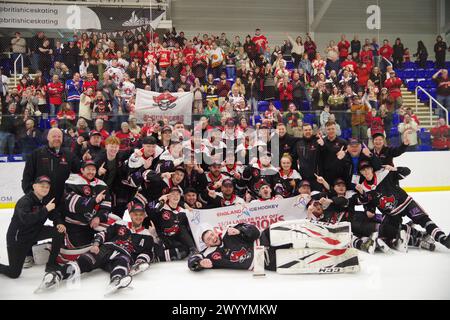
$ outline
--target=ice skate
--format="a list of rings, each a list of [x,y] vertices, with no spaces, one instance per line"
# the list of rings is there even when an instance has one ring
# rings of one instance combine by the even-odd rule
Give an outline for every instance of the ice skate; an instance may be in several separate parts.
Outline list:
[[[34,260],[33,256],[27,256],[24,261],[23,268],[26,269],[31,268],[34,264]]]
[[[132,266],[130,271],[129,274],[129,275],[133,277],[134,276],[138,274],[147,270],[150,266],[150,264],[146,262],[139,262],[141,263],[137,263]]]
[[[79,280],[81,276],[81,272],[79,266],[76,262],[72,262],[72,261],[68,263],[66,267],[66,273],[68,274],[67,281],[74,282],[75,282]]]
[[[418,248],[426,250],[430,251],[434,251],[436,247],[434,239],[429,235],[427,234],[423,235],[419,240]]]
[[[450,233],[444,240],[442,243],[443,245],[449,249],[450,249]]]
[[[122,277],[118,276],[112,278],[106,290],[105,296],[115,293],[118,290],[127,287],[132,281],[132,277],[129,275],[127,275]]]
[[[392,250],[390,248],[381,238],[377,238],[376,241],[376,249],[379,249],[381,252],[389,254],[392,254]]]
[[[397,251],[404,252],[408,252],[408,246],[410,238],[411,232],[411,227],[410,225],[406,225],[406,230],[401,229],[398,234],[397,237],[393,243],[394,247]]]
[[[361,246],[361,250],[369,253],[370,254],[374,254],[375,250],[377,246],[377,242],[376,241],[378,237],[378,233],[376,231],[375,233],[371,233],[373,234],[363,242]]]
[[[54,289],[58,287],[61,281],[61,276],[59,272],[53,271],[52,272],[48,272],[45,274],[40,286],[33,292],[37,294],[40,293]]]

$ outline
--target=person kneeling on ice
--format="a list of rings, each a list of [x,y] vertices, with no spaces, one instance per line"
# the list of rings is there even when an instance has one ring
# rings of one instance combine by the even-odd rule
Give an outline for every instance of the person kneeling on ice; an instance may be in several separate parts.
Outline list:
[[[106,292],[109,293],[121,288],[127,287],[132,282],[132,276],[147,269],[155,257],[154,250],[154,245],[156,236],[156,232],[153,226],[146,230],[142,225],[143,221],[146,216],[145,209],[140,205],[136,205],[131,208],[129,214],[132,221],[127,223],[123,221],[117,222],[109,227],[104,231],[96,234],[90,252],[83,254],[74,262],[70,262],[64,266],[59,278],[72,280],[79,277],[81,273],[85,273],[100,268],[110,272],[110,283]]]
[[[63,223],[62,219],[55,209],[55,198],[51,199],[46,205],[42,202],[49,192],[51,183],[50,178],[46,176],[37,177],[32,186],[33,190],[19,199],[15,207],[13,216],[7,232],[7,245],[9,262],[9,266],[0,264],[0,273],[12,278],[18,278],[21,274],[25,259],[34,244],[38,241],[52,238],[52,243],[50,255],[46,268],[47,272],[58,270],[56,260],[64,240],[65,227]],[[56,227],[43,225],[48,218],[53,221]]]
[[[359,170],[364,179],[362,183],[362,190],[364,191],[366,200],[364,204],[366,211],[374,212],[378,208],[384,216],[379,229],[380,236],[390,240],[388,244],[392,245],[395,249],[406,252],[409,245],[418,246],[422,247],[422,242],[431,242],[433,239],[450,249],[450,235],[446,236],[442,230],[432,221],[428,215],[399,185],[399,181],[409,175],[411,171],[405,167],[393,167],[386,164],[383,169],[375,172],[369,161],[362,161],[359,165]],[[405,215],[412,220],[412,224],[402,225],[402,219]],[[421,232],[414,228],[414,224],[418,224],[427,231]],[[434,250],[434,246],[431,243],[429,250]]]

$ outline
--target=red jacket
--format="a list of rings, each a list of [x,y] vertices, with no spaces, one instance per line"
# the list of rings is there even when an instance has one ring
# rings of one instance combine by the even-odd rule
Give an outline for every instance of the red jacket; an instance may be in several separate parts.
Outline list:
[[[379,54],[383,57],[389,60],[392,60],[393,50],[393,48],[389,45],[383,45],[379,50]]]
[[[364,67],[366,68],[359,67],[356,69],[356,73],[358,77],[358,85],[364,87],[368,86],[367,85],[367,82],[369,79],[371,68],[368,66]]]
[[[349,54],[350,43],[346,40],[345,41],[341,41],[338,43],[339,57],[344,58],[346,58]]]
[[[368,66],[372,66],[373,64],[373,54],[371,50],[367,51],[363,51],[360,53],[360,57],[361,61],[367,65]]]
[[[293,87],[291,83],[288,83],[286,87],[281,83],[278,88],[280,96],[280,100],[285,100],[292,101],[293,99]]]
[[[185,59],[186,64],[187,64],[192,67],[193,62],[195,58],[196,50],[193,48],[186,48],[183,50],[183,54]]]
[[[60,82],[55,83],[51,82],[47,85],[48,90],[49,102],[51,104],[58,105],[62,104],[62,94],[64,91],[64,85]]]
[[[72,121],[76,119],[76,113],[72,110],[68,110],[70,111],[59,111],[57,114],[57,116],[58,120],[62,120],[65,115],[66,117],[66,119],[70,121]]]
[[[400,78],[396,77],[397,78],[390,78],[385,81],[384,85],[388,90],[389,91],[389,95],[391,98],[395,99],[402,96],[400,88],[402,84],[402,80]]]
[[[83,87],[82,85],[83,91],[85,91],[89,88],[92,88],[94,92],[96,91],[98,82],[96,79],[91,80],[93,81],[87,81],[89,80],[83,81]]]
[[[433,137],[432,146],[435,149],[440,149],[440,150],[444,149],[446,150],[450,148],[450,127],[446,125],[442,126],[433,128],[430,130]]]

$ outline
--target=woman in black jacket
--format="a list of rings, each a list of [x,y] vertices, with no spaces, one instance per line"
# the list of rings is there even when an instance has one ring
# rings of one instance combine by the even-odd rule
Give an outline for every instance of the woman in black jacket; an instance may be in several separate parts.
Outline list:
[[[446,41],[445,43],[440,35],[436,38],[436,42],[434,46],[434,49],[436,61],[435,68],[438,69],[445,68],[445,59],[447,47]]]
[[[426,66],[426,62],[428,57],[428,53],[427,50],[422,41],[418,41],[418,45],[417,52],[412,56],[417,57],[417,63],[420,68],[425,68]]]
[[[404,50],[404,46],[401,41],[400,38],[397,38],[394,45],[393,46],[393,56],[392,54],[393,60],[393,64],[394,68],[403,68],[402,62],[403,63]]]

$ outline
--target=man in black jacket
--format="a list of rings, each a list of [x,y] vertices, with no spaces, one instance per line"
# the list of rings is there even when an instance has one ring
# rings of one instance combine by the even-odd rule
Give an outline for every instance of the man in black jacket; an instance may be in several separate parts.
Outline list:
[[[9,266],[0,264],[0,274],[4,274],[11,278],[18,278],[21,274],[25,259],[35,242],[47,239],[52,238],[52,246],[49,259],[46,268],[46,272],[55,271],[58,267],[56,260],[64,240],[65,227],[61,218],[55,210],[55,198],[51,199],[46,205],[44,199],[49,193],[51,186],[51,179],[45,176],[40,176],[34,182],[32,186],[33,190],[26,194],[17,202],[12,219],[7,232],[7,245],[9,262]],[[49,217],[57,227],[45,226],[44,224]]]
[[[312,182],[314,190],[320,190],[321,186],[316,183],[315,173],[319,174],[320,154],[320,150],[321,146],[319,142],[323,144],[324,142],[320,134],[316,138],[313,134],[313,129],[311,124],[305,123],[303,126],[303,138],[300,138],[296,143],[293,149],[293,153],[294,163],[296,166],[298,163],[298,170],[302,178]]]
[[[74,39],[71,39],[71,41],[69,41],[69,45],[65,46],[63,50],[63,55],[66,66],[70,69],[72,73],[78,72],[79,70],[80,50],[75,43]]]
[[[346,153],[347,141],[338,137],[336,133],[336,126],[334,122],[326,122],[326,129],[327,137],[323,141],[323,145],[321,141],[319,141],[321,147],[320,158],[321,172],[326,181],[334,181],[338,178],[344,176],[340,162],[344,157]]]
[[[278,123],[276,128],[277,130],[277,134],[279,146],[279,156],[280,158],[286,153],[291,155],[298,139],[295,137],[287,133],[286,126],[284,123]],[[276,142],[276,136],[274,141],[272,137],[272,141]]]
[[[51,128],[48,134],[48,145],[35,150],[33,152],[27,160],[23,174],[22,187],[24,193],[29,193],[32,189],[33,181],[39,176],[44,175],[49,177],[51,181],[51,186],[50,191],[44,200],[46,201],[55,197],[55,203],[58,208],[63,196],[65,183],[71,173],[78,173],[80,164],[78,159],[71,152],[61,149],[62,144],[63,134],[61,130],[57,128]]]

